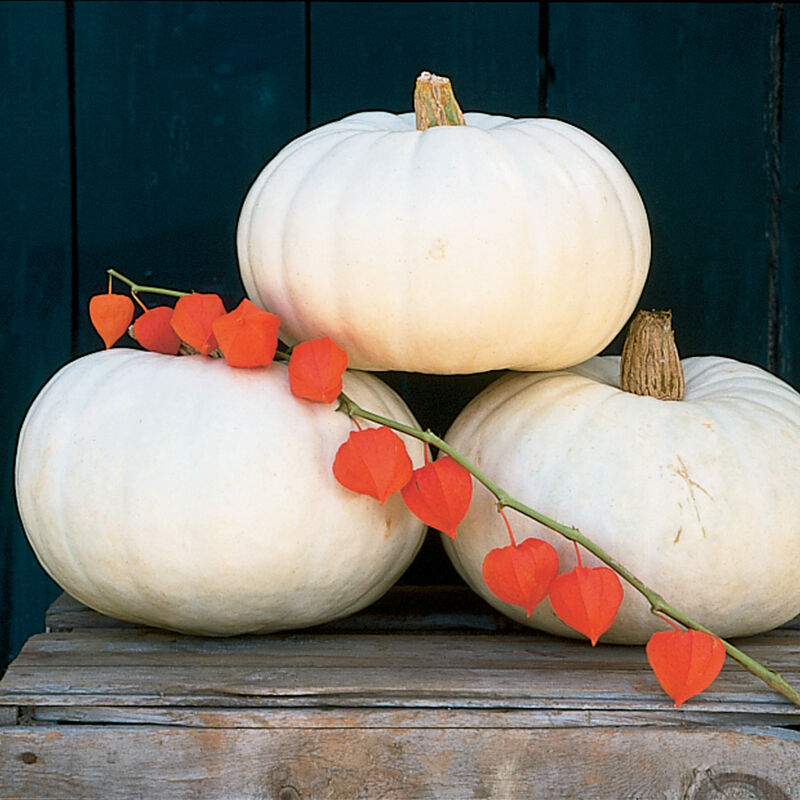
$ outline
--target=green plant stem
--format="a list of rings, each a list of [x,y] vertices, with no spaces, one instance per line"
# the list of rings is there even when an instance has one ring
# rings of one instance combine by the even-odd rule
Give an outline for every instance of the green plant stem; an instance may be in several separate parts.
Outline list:
[[[113,269],[108,269],[107,274],[111,277],[116,279],[126,284],[130,289],[133,295],[144,293],[156,294],[174,297],[181,297],[191,293],[178,290],[166,289],[166,288],[142,285],[138,284],[124,275]]]
[[[614,571],[648,601],[652,613],[666,616],[688,628],[704,632],[716,637],[722,642],[728,654],[748,671],[800,708],[800,693],[779,674],[771,670],[701,624],[674,607],[646,585],[630,571],[577,529],[559,523],[516,499],[490,479],[485,473],[455,450],[444,440],[430,431],[424,431],[363,409],[343,392],[339,398],[339,410],[353,417],[357,417],[374,422],[427,443],[452,458],[470,472],[497,500],[498,509],[511,508],[585,548]]]
[[[424,442],[447,454],[471,473],[496,498],[498,509],[511,508],[583,547],[612,569],[648,601],[652,613],[661,614],[689,628],[705,632],[719,639],[725,647],[727,653],[747,670],[800,708],[800,693],[789,684],[781,675],[771,670],[710,630],[672,606],[657,593],[650,589],[631,572],[578,530],[560,523],[517,500],[499,486],[477,467],[455,450],[444,440],[430,431],[424,431],[363,409],[344,393],[340,393],[338,409],[352,417],[357,417],[377,423]],[[188,292],[138,284],[114,269],[108,269],[106,274],[128,285],[132,294],[149,293],[177,297],[186,296]],[[276,354],[276,359],[288,361],[291,354],[279,350]]]

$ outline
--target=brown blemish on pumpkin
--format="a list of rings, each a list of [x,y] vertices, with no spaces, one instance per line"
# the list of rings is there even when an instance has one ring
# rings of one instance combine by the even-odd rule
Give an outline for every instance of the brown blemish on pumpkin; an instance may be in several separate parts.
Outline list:
[[[387,518],[385,524],[385,538],[389,538],[391,534],[391,529],[393,524],[393,520],[391,518]]]
[[[682,525],[678,530],[673,541],[673,543],[678,543],[679,540],[682,532]]]
[[[693,508],[702,532],[704,539],[706,536],[706,532],[701,519],[695,493],[695,488],[703,492],[710,500],[714,500],[713,496],[703,487],[689,476],[687,466],[679,456],[678,461],[680,465],[680,470],[673,465],[669,466],[673,472],[686,481],[690,499]]]
[[[434,259],[441,260],[446,257],[446,249],[448,242],[438,238],[434,242],[432,246],[428,251],[428,255]]]

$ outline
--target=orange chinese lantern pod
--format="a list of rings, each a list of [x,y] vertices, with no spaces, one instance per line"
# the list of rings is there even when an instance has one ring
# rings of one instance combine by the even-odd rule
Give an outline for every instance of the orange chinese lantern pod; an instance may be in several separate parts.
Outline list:
[[[272,362],[277,348],[280,321],[277,316],[261,309],[246,298],[232,311],[212,320],[212,332],[229,366],[248,368],[266,366]]]
[[[387,498],[407,484],[414,470],[402,439],[389,428],[382,426],[351,432],[349,439],[338,449],[333,466],[333,473],[341,485],[350,490],[373,497],[383,504]]]
[[[327,337],[300,342],[293,348],[288,368],[291,393],[298,397],[318,402],[331,403],[338,397],[342,390],[342,377],[348,363],[347,354]]]
[[[180,348],[180,340],[170,324],[174,309],[168,306],[158,306],[147,310],[133,322],[133,335],[137,342],[145,349],[151,351],[169,355],[176,355]]]
[[[129,296],[109,292],[91,297],[89,304],[89,316],[94,327],[103,340],[106,348],[109,349],[127,330],[134,315],[134,305]]]
[[[217,348],[218,344],[212,328],[213,321],[226,313],[221,298],[216,294],[192,293],[179,298],[176,303],[170,325],[181,340],[202,354],[207,355]]]
[[[484,559],[482,566],[483,579],[491,592],[502,601],[523,607],[529,615],[547,594],[551,584],[558,572],[559,564],[557,552],[553,546],[541,539],[529,538],[520,543],[490,550]]]
[[[548,594],[553,611],[566,624],[588,637],[593,647],[599,638],[613,623],[624,596],[624,592],[620,579],[614,571],[607,567],[586,568],[580,564],[571,571],[556,577],[550,587]]]
[[[717,677],[722,668],[726,653],[724,644],[720,639],[702,631],[692,630],[674,630],[654,633],[646,645],[647,658],[663,690],[674,700],[676,707],[680,707],[685,701],[707,688]]]
[[[450,456],[445,456],[414,471],[411,480],[402,490],[402,496],[407,507],[421,520],[431,527],[442,532],[451,538],[456,539],[458,526],[466,514],[471,502],[473,486],[471,473]]]

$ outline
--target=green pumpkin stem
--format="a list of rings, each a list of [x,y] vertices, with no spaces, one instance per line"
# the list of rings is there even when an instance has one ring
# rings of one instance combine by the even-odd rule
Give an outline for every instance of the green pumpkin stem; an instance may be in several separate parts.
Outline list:
[[[623,346],[620,365],[620,387],[625,391],[639,395],[648,396],[663,400],[682,400],[685,395],[685,379],[674,337],[671,311],[648,311],[640,310],[632,320]]]
[[[414,93],[414,107],[416,115],[416,126],[418,130],[423,131],[431,127],[447,125],[452,126],[466,124],[461,110],[455,98],[450,79],[424,71],[417,78]]]

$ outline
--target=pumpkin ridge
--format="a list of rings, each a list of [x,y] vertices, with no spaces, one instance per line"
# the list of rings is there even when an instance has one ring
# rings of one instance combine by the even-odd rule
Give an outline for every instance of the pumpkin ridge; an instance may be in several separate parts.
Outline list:
[[[318,336],[327,335],[338,341],[341,337],[338,330],[325,330],[321,328],[310,330],[291,313],[291,309],[305,307],[309,301],[307,286],[293,276],[294,263],[291,254],[289,235],[292,229],[292,220],[295,216],[302,217],[305,212],[301,205],[301,196],[305,188],[315,183],[315,174],[323,162],[329,160],[339,150],[358,137],[363,135],[364,131],[342,134],[333,145],[329,145],[313,163],[303,177],[292,186],[292,200],[286,205],[281,226],[283,233],[281,239],[280,286],[288,297],[288,302],[282,303],[278,315],[284,323],[295,324],[300,332],[300,338],[314,338]],[[325,289],[328,293],[333,286],[334,292],[342,290],[331,273]],[[332,228],[334,238],[338,236],[335,224]],[[341,205],[341,189],[337,204]]]
[[[614,194],[617,207],[623,214],[625,221],[625,228],[628,235],[624,241],[630,249],[629,263],[636,265],[644,263],[647,269],[651,255],[651,249],[649,235],[645,237],[647,244],[646,252],[638,253],[639,237],[634,235],[637,228],[634,222],[628,202],[624,201],[615,180],[612,180],[604,163],[577,143],[566,131],[570,129],[562,126],[552,126],[551,130],[556,135],[571,142],[575,146],[589,159],[602,175]],[[628,275],[629,290],[625,302],[621,304],[613,327],[619,331],[631,313],[642,291],[642,287],[638,286],[632,275]],[[611,149],[579,128],[573,128],[581,133],[588,145],[595,148],[605,156],[609,156],[618,161],[616,156]],[[635,192],[633,199],[638,199],[640,207],[644,212],[644,220],[647,224],[646,208],[632,178],[628,175]],[[597,349],[598,353],[611,342],[616,334],[612,334]]]
[[[366,301],[354,291],[352,283],[345,280],[338,280],[332,271],[329,275],[329,297],[331,297],[331,310],[335,317],[335,341],[352,342],[353,335],[348,321],[362,313]],[[373,159],[375,150],[379,149],[386,141],[407,133],[420,134],[416,130],[405,132],[379,130],[365,152],[358,153],[349,170],[347,178],[341,182],[333,220],[344,217],[343,209],[347,204],[347,198],[353,184],[353,176],[357,176],[366,170],[366,163]],[[413,287],[395,285],[395,291],[390,297],[395,302],[395,313],[409,307],[413,306],[413,302],[403,302],[402,298],[413,296]],[[346,232],[342,226],[335,226],[333,237],[333,249],[339,253],[345,253],[349,257]],[[368,353],[375,347],[374,341],[358,342],[358,349]],[[421,137],[416,135],[415,140],[418,145]],[[385,316],[392,316],[387,310]]]

